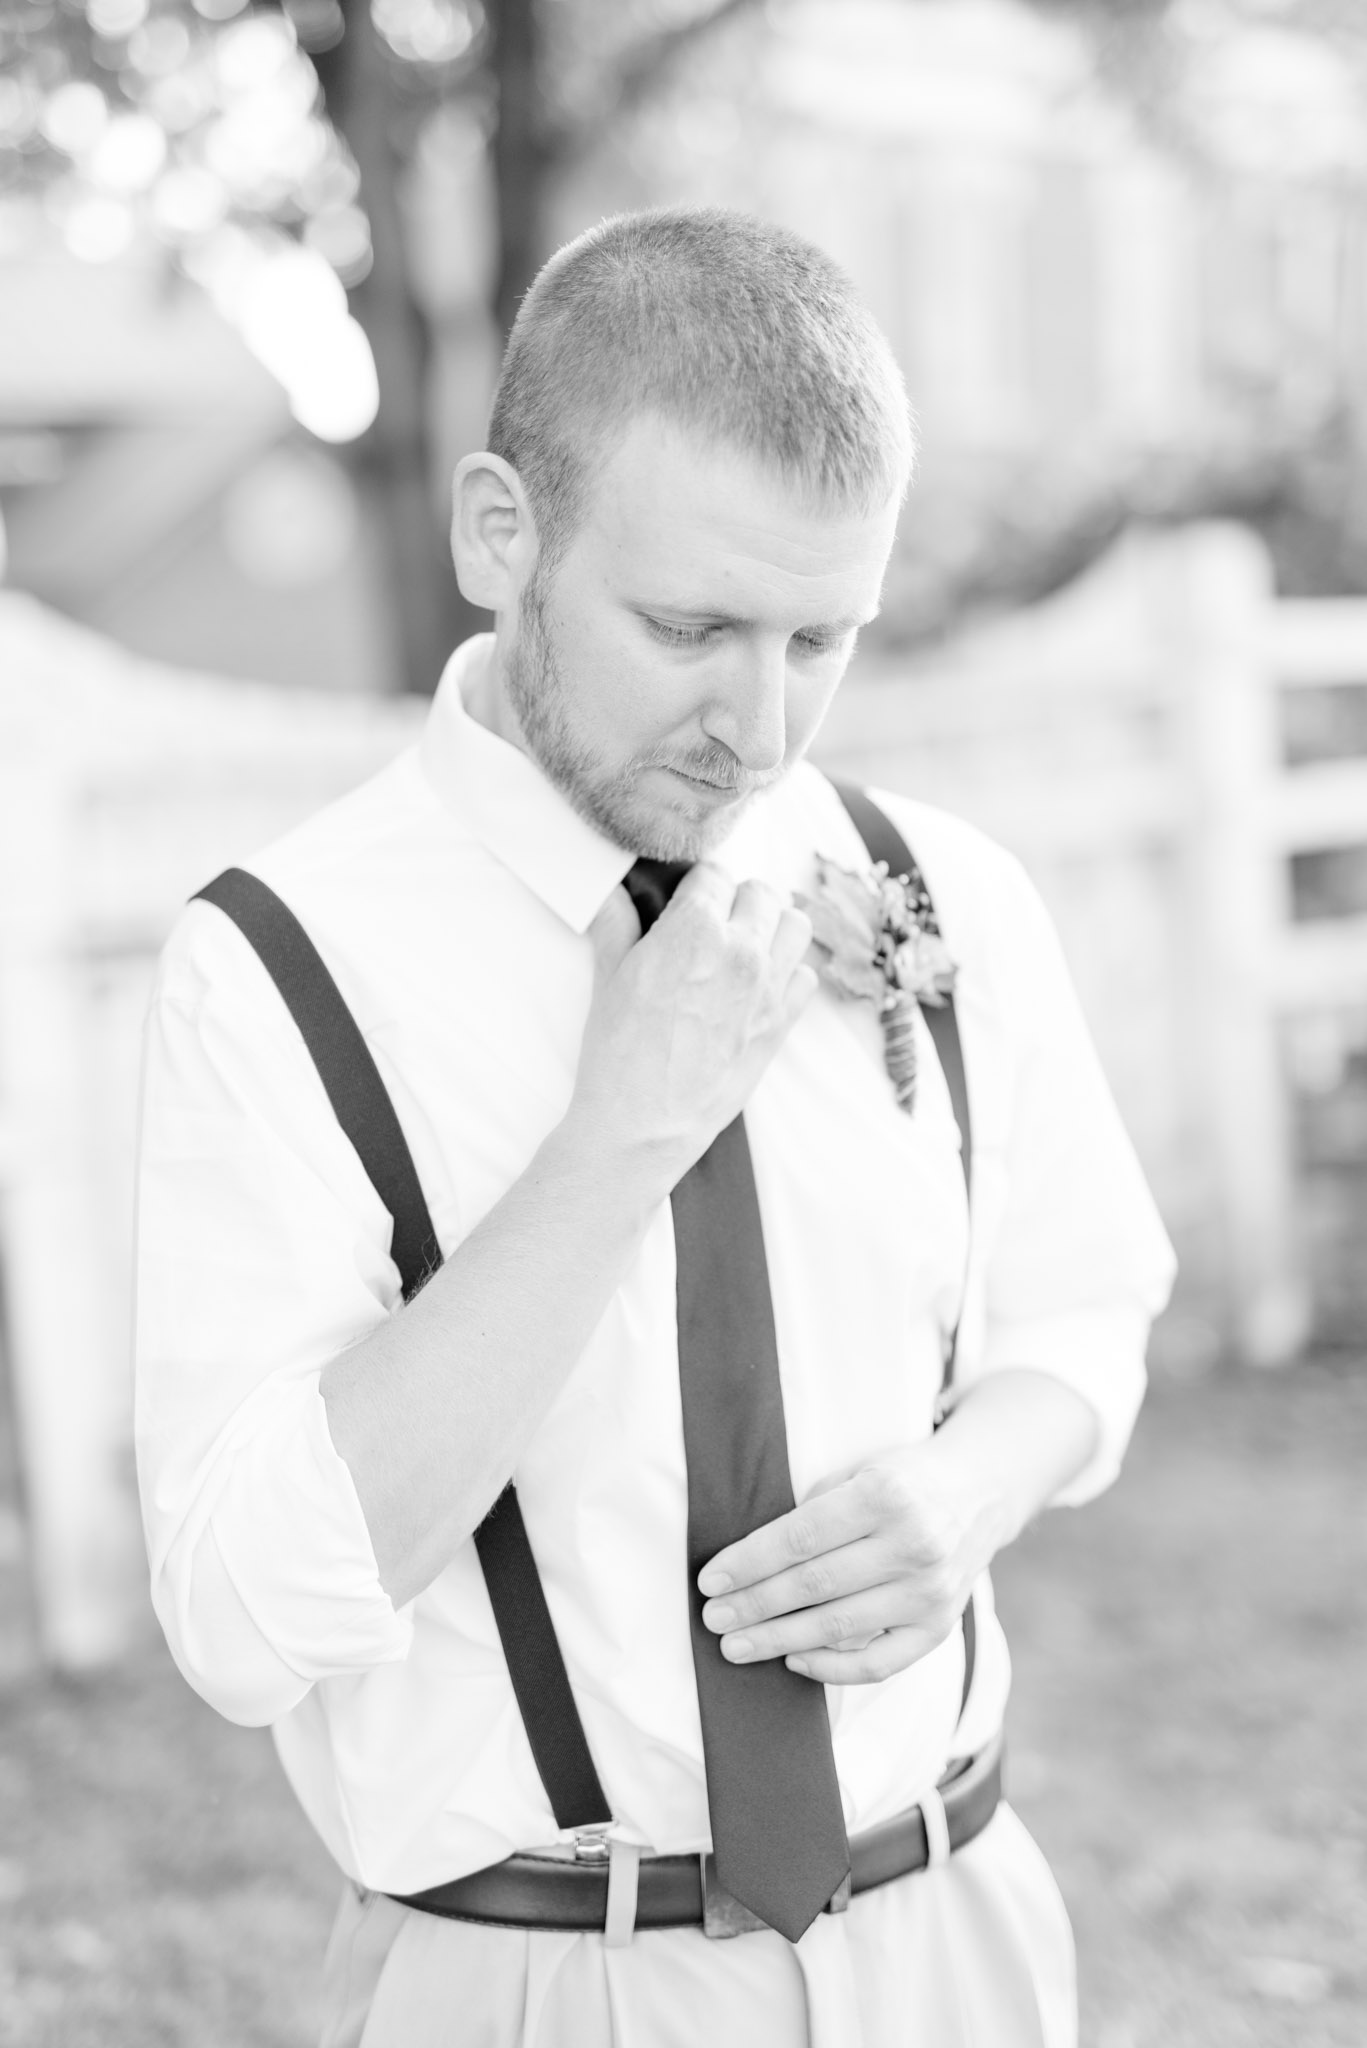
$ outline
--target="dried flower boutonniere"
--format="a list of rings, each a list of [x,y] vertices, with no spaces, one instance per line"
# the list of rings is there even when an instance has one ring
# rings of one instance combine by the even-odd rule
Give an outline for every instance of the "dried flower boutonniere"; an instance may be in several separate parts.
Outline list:
[[[918,869],[908,877],[892,878],[884,861],[864,871],[849,870],[818,854],[816,891],[795,899],[811,918],[820,977],[839,995],[874,1001],[883,1030],[885,1059],[899,1107],[910,1113],[914,1107],[917,1071],[914,1019],[917,1002],[940,1006],[953,991],[957,971],[942,938],[928,892]]]

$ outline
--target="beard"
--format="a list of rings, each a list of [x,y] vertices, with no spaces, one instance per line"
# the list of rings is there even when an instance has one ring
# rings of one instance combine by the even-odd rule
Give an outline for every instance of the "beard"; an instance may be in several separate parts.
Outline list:
[[[572,691],[558,663],[539,576],[533,575],[520,600],[517,633],[502,662],[503,681],[530,755],[582,816],[621,849],[658,860],[691,862],[702,858],[732,831],[742,810],[756,794],[780,780],[785,770],[759,775],[748,772],[728,747],[710,739],[692,747],[664,746],[621,764],[609,764],[576,728]],[[690,808],[687,787],[680,785],[675,803],[651,792],[645,778],[663,768],[736,793],[731,801],[718,808],[699,796],[697,810]]]

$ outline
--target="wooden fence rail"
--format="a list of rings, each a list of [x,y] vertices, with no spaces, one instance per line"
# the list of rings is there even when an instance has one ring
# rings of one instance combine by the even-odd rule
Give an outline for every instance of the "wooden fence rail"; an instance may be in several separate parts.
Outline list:
[[[172,674],[131,658],[21,596],[0,593],[0,1250],[8,1359],[23,1486],[28,1554],[43,1654],[71,1668],[114,1656],[147,1620],[146,1576],[132,1476],[130,1367],[132,1186],[140,1034],[158,952],[180,906],[207,877],[369,775],[415,734],[422,710],[412,702],[335,696]]]
[[[1298,921],[1292,863],[1331,850],[1367,848],[1367,757],[1289,763],[1284,735],[1287,696],[1307,689],[1367,685],[1367,601],[1277,601],[1261,544],[1239,527],[1210,526],[1131,538],[1074,591],[911,664],[870,663],[837,700],[819,754],[831,767],[942,803],[976,821],[1023,857],[1057,916],[1109,1072],[1184,1259],[1174,1340],[1270,1365],[1295,1357],[1315,1324],[1315,1298],[1305,1235],[1286,1034],[1319,1014],[1367,1005],[1367,912]]]

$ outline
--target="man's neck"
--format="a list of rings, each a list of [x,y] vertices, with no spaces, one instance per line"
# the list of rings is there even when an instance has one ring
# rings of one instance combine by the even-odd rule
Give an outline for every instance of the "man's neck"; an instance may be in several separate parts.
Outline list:
[[[476,722],[525,754],[530,752],[521,726],[504,685],[498,640],[495,634],[472,669],[463,687],[462,698],[466,711]]]

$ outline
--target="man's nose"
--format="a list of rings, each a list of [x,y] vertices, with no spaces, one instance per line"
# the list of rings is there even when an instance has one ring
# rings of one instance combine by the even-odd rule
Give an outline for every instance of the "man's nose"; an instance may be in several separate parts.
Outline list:
[[[773,772],[782,766],[786,755],[787,687],[786,641],[772,647],[754,645],[737,648],[701,721],[708,737],[726,746],[750,773]]]

